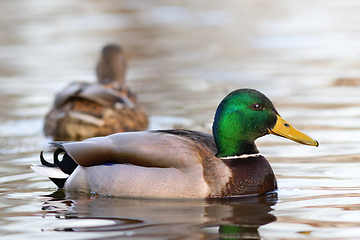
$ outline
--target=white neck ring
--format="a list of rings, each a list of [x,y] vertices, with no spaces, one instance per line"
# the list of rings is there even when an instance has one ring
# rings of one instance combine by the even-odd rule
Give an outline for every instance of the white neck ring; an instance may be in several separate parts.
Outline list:
[[[254,153],[256,154],[243,154],[239,156],[233,156],[221,157],[219,158],[223,160],[230,159],[237,159],[241,158],[245,159],[244,158],[254,157],[263,156],[259,153]]]

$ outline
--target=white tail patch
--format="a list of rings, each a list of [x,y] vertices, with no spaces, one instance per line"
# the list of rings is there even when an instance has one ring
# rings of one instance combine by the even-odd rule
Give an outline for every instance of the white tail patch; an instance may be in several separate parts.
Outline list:
[[[64,179],[69,177],[69,175],[61,171],[61,169],[56,167],[51,167],[40,165],[32,165],[31,168],[34,172],[42,176],[53,178]]]

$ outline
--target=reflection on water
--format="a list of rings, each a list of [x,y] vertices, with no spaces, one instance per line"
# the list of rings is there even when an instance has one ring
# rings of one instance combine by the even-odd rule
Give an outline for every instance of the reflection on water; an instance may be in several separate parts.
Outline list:
[[[307,239],[330,238],[359,239],[360,163],[360,138],[359,51],[360,25],[356,24],[359,20],[360,3],[356,1],[316,0],[290,1],[276,0],[210,2],[203,0],[188,2],[177,1],[169,3],[154,0],[50,1],[31,0],[27,1],[0,1],[0,227],[1,239],[50,239],[143,238],[164,239],[184,237],[217,239],[223,237],[250,237],[268,239]],[[99,49],[109,41],[124,45],[129,62],[128,83],[137,93],[141,103],[151,116],[151,129],[168,128],[184,128],[211,132],[211,124],[217,104],[229,92],[237,88],[247,87],[259,89],[272,99],[280,114],[291,123],[320,142],[320,148],[308,148],[274,136],[268,136],[258,140],[259,149],[269,159],[277,176],[279,187],[277,204],[272,194],[264,198],[242,199],[231,202],[171,201],[101,198],[94,196],[50,195],[56,188],[51,182],[31,172],[29,165],[38,162],[38,153],[43,149],[47,149],[49,140],[42,134],[43,118],[50,107],[57,92],[70,82],[76,80],[95,81],[94,67]]]
[[[153,238],[160,237],[184,237],[215,238],[260,239],[258,228],[277,219],[271,212],[277,201],[277,193],[257,197],[209,200],[173,200],[117,198],[108,198],[70,193],[66,193],[66,198],[60,195],[64,193],[59,191],[50,196],[54,197],[45,202],[42,209],[48,213],[44,214],[45,218],[51,217],[51,213],[55,212],[55,217],[61,220],[43,230],[47,231],[76,232],[91,232],[98,233],[98,239],[106,239],[124,236],[140,237],[145,236]]]

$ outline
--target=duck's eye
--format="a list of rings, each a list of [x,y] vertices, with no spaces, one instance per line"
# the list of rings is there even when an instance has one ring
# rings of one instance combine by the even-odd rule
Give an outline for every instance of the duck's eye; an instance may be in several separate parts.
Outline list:
[[[252,103],[252,108],[257,111],[260,110],[262,110],[263,109],[261,105],[258,103],[254,103],[253,105]]]

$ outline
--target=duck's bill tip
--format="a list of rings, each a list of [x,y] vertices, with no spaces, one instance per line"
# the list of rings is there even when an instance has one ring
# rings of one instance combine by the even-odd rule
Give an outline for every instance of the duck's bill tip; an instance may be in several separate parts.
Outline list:
[[[319,142],[315,140],[314,140],[308,136],[305,133],[304,135],[309,138],[305,138],[307,139],[303,138],[299,139],[300,138],[291,138],[284,136],[287,138],[294,141],[299,143],[302,144],[312,146],[318,147],[319,146]]]
[[[269,133],[283,137],[290,139],[301,144],[318,147],[319,146],[319,142],[313,139],[307,135],[299,131],[278,115],[277,116],[277,121],[275,126],[271,129],[269,129]]]

